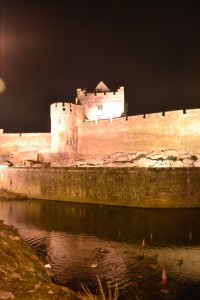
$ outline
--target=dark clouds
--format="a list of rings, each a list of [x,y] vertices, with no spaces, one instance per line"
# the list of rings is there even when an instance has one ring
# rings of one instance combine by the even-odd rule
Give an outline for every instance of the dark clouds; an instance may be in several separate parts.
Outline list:
[[[11,0],[1,0],[1,58],[0,75],[5,81],[7,85],[7,92],[0,95],[0,126],[8,132],[31,131],[49,131],[50,118],[49,113],[49,105],[55,101],[73,101],[76,96],[76,88],[85,88],[91,89],[102,80],[112,89],[116,90],[121,85],[125,86],[126,99],[129,105],[129,114],[133,114],[191,107],[199,107],[200,100],[200,90],[199,86],[200,72],[199,16],[200,12],[199,1],[136,1],[30,1],[17,1],[15,6]]]

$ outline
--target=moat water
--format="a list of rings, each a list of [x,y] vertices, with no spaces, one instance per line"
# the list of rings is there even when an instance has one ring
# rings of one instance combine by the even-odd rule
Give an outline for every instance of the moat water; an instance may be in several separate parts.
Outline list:
[[[101,281],[103,286],[107,291],[108,284],[113,290],[117,282],[119,293],[119,299],[153,300],[168,299],[188,300],[200,299],[200,209],[189,209],[161,210],[126,208],[106,206],[78,204],[52,201],[32,200],[10,200],[0,199],[0,217],[7,224],[18,228],[21,235],[30,246],[34,248],[44,264],[50,264],[55,283],[66,286],[76,291],[82,291],[81,283],[85,285],[94,293],[98,288],[97,275]],[[162,270],[163,264],[166,268],[167,278],[167,285],[162,285]]]

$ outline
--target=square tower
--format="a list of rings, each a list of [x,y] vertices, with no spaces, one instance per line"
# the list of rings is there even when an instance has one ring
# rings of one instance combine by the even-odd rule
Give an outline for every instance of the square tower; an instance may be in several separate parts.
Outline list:
[[[120,87],[116,92],[109,91],[111,90],[101,81],[95,88],[92,92],[87,92],[87,89],[77,89],[77,97],[76,101],[85,107],[85,111],[86,117],[87,120],[91,120],[110,119],[123,116],[124,110],[124,87]]]

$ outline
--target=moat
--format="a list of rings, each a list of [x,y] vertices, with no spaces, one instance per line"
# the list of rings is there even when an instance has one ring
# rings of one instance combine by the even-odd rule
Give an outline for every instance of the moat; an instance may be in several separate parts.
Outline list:
[[[81,283],[86,284],[94,292],[97,287],[96,275],[98,275],[103,285],[109,284],[113,287],[118,284],[120,299],[175,299],[180,300],[199,299],[200,285],[200,209],[139,209],[127,207],[121,207],[36,200],[10,200],[0,199],[0,219],[4,220],[5,224],[12,225],[20,230],[19,232],[29,245],[35,249],[41,260],[50,264],[55,283],[67,286],[76,291],[81,290]],[[166,265],[167,277],[167,286],[163,286],[161,282],[163,265]]]

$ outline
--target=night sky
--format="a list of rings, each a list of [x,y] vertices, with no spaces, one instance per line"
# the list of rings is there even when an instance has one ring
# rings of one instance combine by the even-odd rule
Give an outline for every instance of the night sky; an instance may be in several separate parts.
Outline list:
[[[175,1],[141,1],[119,1],[56,0],[42,1],[22,0],[0,0],[0,76],[5,82],[7,87],[5,92],[0,94],[0,127],[6,132],[50,132],[50,104],[54,102],[74,102],[77,88],[87,88],[90,92],[101,80],[114,92],[119,86],[125,86],[125,98],[128,103],[128,115],[186,108],[200,108],[200,1],[189,0]]]

